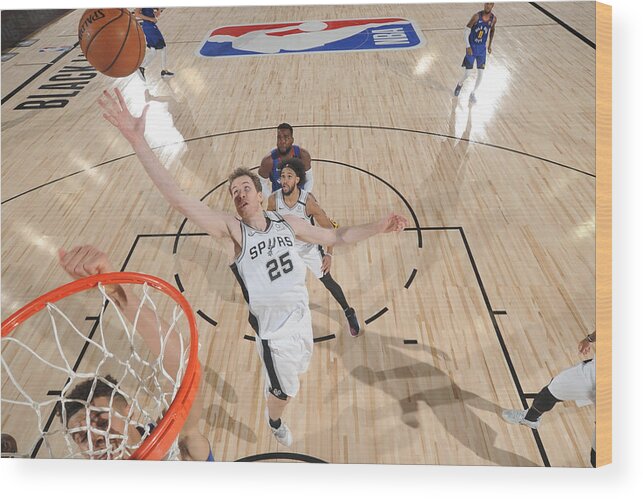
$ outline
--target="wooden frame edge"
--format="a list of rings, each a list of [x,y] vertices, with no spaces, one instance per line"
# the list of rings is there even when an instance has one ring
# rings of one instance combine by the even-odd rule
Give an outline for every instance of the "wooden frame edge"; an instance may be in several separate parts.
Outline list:
[[[596,385],[596,465],[601,466],[612,463],[612,286],[612,201],[611,197],[612,185],[612,6],[596,2],[595,18],[596,22],[596,169],[596,326],[597,333],[596,348],[597,377]]]

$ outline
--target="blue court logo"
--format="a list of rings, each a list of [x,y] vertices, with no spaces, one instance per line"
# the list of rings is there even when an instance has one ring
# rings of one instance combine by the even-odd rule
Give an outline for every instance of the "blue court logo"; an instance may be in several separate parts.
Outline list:
[[[422,45],[424,40],[411,21],[401,18],[379,18],[375,19],[364,19],[313,21],[227,26],[217,28],[211,31],[197,52],[199,56],[209,57],[251,56],[319,52],[406,49]]]

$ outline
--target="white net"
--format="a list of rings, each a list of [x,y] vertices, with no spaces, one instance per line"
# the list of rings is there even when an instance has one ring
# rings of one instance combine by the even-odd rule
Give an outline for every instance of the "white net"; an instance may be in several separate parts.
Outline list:
[[[146,283],[141,285],[127,285],[129,296],[138,298],[125,313],[117,307],[100,283],[96,289],[76,293],[55,303],[51,303],[18,326],[10,335],[2,338],[2,433],[14,438],[18,447],[13,457],[55,458],[127,459],[138,449],[158,424],[174,399],[184,376],[190,351],[190,333],[187,318],[177,302]],[[164,458],[173,459],[179,456],[176,440]],[[97,313],[87,316],[87,310]]]

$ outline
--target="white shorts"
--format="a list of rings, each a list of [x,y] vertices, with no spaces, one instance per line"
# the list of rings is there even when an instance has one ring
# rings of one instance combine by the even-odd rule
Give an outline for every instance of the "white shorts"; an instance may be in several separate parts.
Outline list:
[[[314,244],[306,244],[297,248],[297,252],[307,266],[315,276],[315,277],[319,279],[323,277],[322,266],[322,253],[319,246]]]
[[[570,368],[563,371],[552,379],[548,387],[553,396],[560,400],[573,400],[577,402],[577,405],[586,405],[591,403],[595,403],[596,385],[596,372],[595,359],[580,363]]]
[[[279,331],[279,337],[275,339],[262,339],[256,336],[256,347],[263,364],[264,384],[264,393],[266,397],[271,393],[284,401],[286,396],[293,397],[298,393],[300,385],[299,376],[307,371],[313,351],[313,335],[310,311],[307,307],[305,312],[298,321],[288,323],[286,327],[290,330],[288,335],[282,335],[283,331]]]

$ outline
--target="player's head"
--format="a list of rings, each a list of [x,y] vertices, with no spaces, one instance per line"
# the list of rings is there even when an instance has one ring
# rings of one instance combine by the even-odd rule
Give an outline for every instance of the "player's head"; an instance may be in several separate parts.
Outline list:
[[[298,187],[305,183],[306,177],[305,167],[302,161],[296,158],[292,158],[284,161],[280,167],[280,177],[283,195],[289,195]]]
[[[490,3],[484,3],[484,12],[488,14],[489,13],[491,12],[494,6],[494,3],[492,2]]]
[[[261,186],[261,182],[257,174],[251,171],[247,168],[236,168],[228,178],[229,184],[229,191],[231,194],[238,214],[243,218],[254,214],[261,211],[263,198]]]
[[[140,442],[141,435],[134,426],[127,424],[129,406],[124,396],[118,391],[117,382],[113,377],[108,375],[103,378],[96,377],[78,384],[68,393],[64,402],[57,407],[59,417],[79,449],[93,459],[107,459],[123,452],[122,446],[123,440],[127,439],[128,446]]]
[[[280,154],[285,154],[289,152],[291,148],[294,141],[293,134],[293,129],[291,125],[287,123],[280,123],[277,128],[277,148]]]

